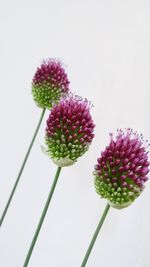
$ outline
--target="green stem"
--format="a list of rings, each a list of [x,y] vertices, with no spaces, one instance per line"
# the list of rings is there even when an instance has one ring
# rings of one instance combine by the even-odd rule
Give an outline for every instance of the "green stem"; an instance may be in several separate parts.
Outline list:
[[[107,204],[104,211],[102,216],[97,227],[92,239],[89,246],[84,258],[83,262],[82,263],[81,267],[85,267],[91,252],[96,240],[100,230],[102,226],[107,214],[109,210],[110,206],[111,205]]]
[[[28,158],[33,145],[35,140],[41,124],[44,116],[45,110],[46,109],[43,109],[37,126],[34,134],[28,149],[22,164],[16,180],[10,195],[5,207],[5,208],[0,219],[0,227],[2,224],[4,219],[10,204],[16,189],[20,179],[26,163]]]
[[[24,263],[23,267],[27,267],[31,256],[37,239],[41,228],[45,217],[50,203],[56,186],[60,173],[61,169],[61,167],[58,167],[53,183],[49,194],[45,205],[41,216],[38,224],[33,238],[27,255]]]

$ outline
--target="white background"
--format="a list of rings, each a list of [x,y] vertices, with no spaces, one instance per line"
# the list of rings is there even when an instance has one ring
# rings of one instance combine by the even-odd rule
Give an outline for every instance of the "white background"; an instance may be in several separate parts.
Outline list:
[[[92,173],[96,160],[109,141],[109,133],[121,127],[130,127],[143,133],[144,137],[150,140],[150,128],[149,123],[150,105],[150,1],[138,0],[79,0],[54,0],[30,0],[22,1],[0,0],[0,121],[1,125],[0,138],[0,210],[1,214],[15,180],[27,148],[29,144],[41,112],[34,104],[31,93],[31,81],[37,66],[41,63],[43,58],[54,57],[61,58],[67,66],[67,71],[71,84],[71,89],[78,94],[91,100],[96,107],[91,110],[96,125],[95,138],[89,150],[74,166],[63,169],[60,179],[29,264],[30,267],[79,267],[91,238],[101,215],[106,204],[106,200],[101,200],[95,192]],[[49,112],[47,112],[19,185],[0,232],[0,267],[18,267],[22,266],[43,207],[52,183],[56,168],[49,158],[42,154],[40,147],[44,142],[44,134],[45,122]],[[128,208],[120,211],[111,209],[93,250],[87,265],[89,267],[150,267],[150,185],[148,181],[144,193]]]

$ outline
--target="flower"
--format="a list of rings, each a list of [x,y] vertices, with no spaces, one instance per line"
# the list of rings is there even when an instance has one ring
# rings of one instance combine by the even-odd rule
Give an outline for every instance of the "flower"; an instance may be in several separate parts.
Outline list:
[[[44,108],[51,109],[53,105],[54,104],[59,102],[60,98],[64,96],[68,93],[69,89],[69,82],[67,76],[64,69],[62,65],[58,60],[54,59],[50,59],[48,60],[43,62],[41,66],[37,68],[37,70],[33,78],[32,85],[32,92],[34,100],[39,107]]]
[[[117,134],[116,139],[113,138],[113,134],[110,134],[110,144],[106,147],[105,151],[101,153],[101,157],[98,158],[94,173],[95,177],[95,185],[97,193],[103,198],[106,198],[111,206],[120,209],[128,206],[140,195],[144,188],[144,184],[148,179],[147,175],[149,171],[148,167],[150,164],[148,160],[147,141],[145,142],[143,141],[143,137],[136,132],[131,129],[127,129],[124,131],[120,129]]]
[[[94,136],[93,131],[95,126],[93,122],[92,118],[90,114],[90,105],[88,101],[80,98],[76,96],[70,96],[61,100],[59,104],[54,106],[51,112],[47,121],[46,134],[46,138],[45,136],[46,141],[47,149],[46,148],[48,154],[58,166],[62,167],[71,165],[76,162],[77,158],[83,155],[88,149],[91,143]]]

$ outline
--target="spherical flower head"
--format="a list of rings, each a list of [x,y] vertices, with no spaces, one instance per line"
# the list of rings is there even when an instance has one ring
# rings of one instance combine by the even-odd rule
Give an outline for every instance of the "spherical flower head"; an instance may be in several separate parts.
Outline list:
[[[85,153],[88,149],[91,143],[94,136],[93,132],[95,126],[93,122],[92,118],[90,114],[90,105],[88,101],[80,98],[76,96],[71,96],[61,100],[59,104],[54,106],[51,112],[47,121],[46,134],[46,138],[45,136],[46,141],[47,149],[46,148],[48,154],[58,166],[62,167],[71,165],[76,162],[77,159]]]
[[[115,140],[112,134],[110,134],[111,139],[110,144],[106,147],[105,151],[101,153],[101,157],[98,158],[94,173],[95,177],[95,185],[97,193],[103,198],[107,199],[109,204],[114,207],[120,209],[128,206],[140,195],[144,188],[144,184],[148,179],[147,174],[148,176],[149,168],[148,153],[147,149],[149,145],[143,139],[142,135],[139,135],[131,129],[127,129],[124,131],[119,129]]]
[[[69,82],[66,74],[61,62],[55,59],[50,59],[48,60],[43,62],[41,66],[37,68],[37,70],[33,78],[32,85],[32,92],[35,103],[40,107],[43,108],[51,109],[54,104],[59,102],[60,98],[64,96],[68,93],[69,89]]]

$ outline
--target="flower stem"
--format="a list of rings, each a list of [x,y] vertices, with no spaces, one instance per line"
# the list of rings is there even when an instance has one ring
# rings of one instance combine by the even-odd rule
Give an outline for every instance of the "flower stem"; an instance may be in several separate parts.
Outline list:
[[[16,189],[20,179],[26,163],[28,158],[33,145],[35,140],[41,124],[44,116],[45,110],[46,109],[43,109],[38,123],[34,134],[28,149],[24,159],[23,161],[19,172],[14,185],[10,195],[3,212],[1,217],[0,220],[0,227],[2,224],[4,219],[10,204]]]
[[[104,211],[102,216],[99,222],[95,232],[89,246],[84,258],[83,262],[82,263],[81,267],[85,267],[91,252],[96,240],[100,230],[102,226],[107,214],[109,210],[110,206],[111,205],[107,204]]]
[[[61,169],[61,167],[58,167],[53,183],[50,191],[45,205],[41,216],[38,224],[33,238],[27,255],[24,263],[23,267],[27,267],[31,256],[37,239],[41,228],[44,220],[50,203],[56,186],[60,173]]]

